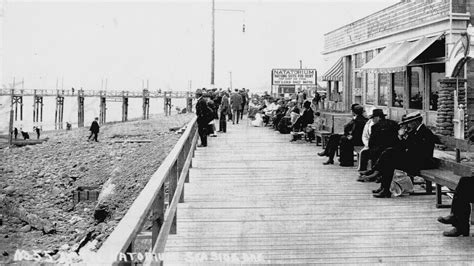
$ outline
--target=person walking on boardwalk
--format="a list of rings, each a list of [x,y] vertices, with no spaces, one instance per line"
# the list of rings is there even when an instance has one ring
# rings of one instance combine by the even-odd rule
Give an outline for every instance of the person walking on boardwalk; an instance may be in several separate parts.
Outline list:
[[[100,125],[99,127],[98,121],[98,117],[96,117],[94,121],[91,124],[90,129],[91,133],[88,138],[88,142],[93,136],[93,140],[96,142],[98,142],[97,138],[98,136]]]
[[[237,125],[239,122],[240,114],[242,106],[242,98],[240,94],[239,93],[238,89],[235,89],[235,91],[231,96],[230,102],[232,110],[232,120],[234,125],[236,121]]]
[[[203,94],[202,90],[198,89],[197,91],[196,89],[195,97],[197,98],[196,109],[197,120],[198,128],[198,133],[200,137],[201,141],[201,144],[197,147],[206,147],[207,145],[207,131],[209,122],[213,120],[214,116],[213,115],[213,111],[208,107],[206,99],[203,98]]]
[[[240,92],[240,93],[242,100],[240,116],[241,121],[243,118],[243,117],[245,110],[246,105],[248,101],[248,96],[245,89],[244,87]]]
[[[230,111],[230,107],[229,100],[227,92],[224,92],[222,97],[221,99],[221,103],[219,107],[220,112],[219,121],[219,132],[227,133],[226,132],[226,123],[227,125],[226,117],[227,115]]]

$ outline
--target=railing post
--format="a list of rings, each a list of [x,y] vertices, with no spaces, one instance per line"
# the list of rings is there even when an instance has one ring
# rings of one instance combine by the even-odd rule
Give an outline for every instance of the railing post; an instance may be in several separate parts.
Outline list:
[[[170,170],[168,178],[169,180],[169,205],[167,206],[170,206],[175,193],[176,192],[178,175],[178,169],[177,164],[178,166],[178,159],[173,165]],[[176,221],[176,212],[173,218],[173,221],[170,230],[170,234],[176,234],[177,230]]]
[[[152,220],[153,218],[152,225],[152,248],[153,248],[156,242],[160,230],[164,220],[164,194],[165,196],[164,189],[164,185],[162,185],[156,198],[152,206]]]

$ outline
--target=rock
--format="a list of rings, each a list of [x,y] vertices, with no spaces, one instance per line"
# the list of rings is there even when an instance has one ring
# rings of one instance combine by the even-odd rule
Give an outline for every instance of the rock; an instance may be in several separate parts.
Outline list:
[[[4,234],[8,233],[8,230],[6,226],[1,226],[0,229],[0,234]]]
[[[82,220],[82,218],[76,215],[74,215],[68,222],[71,224],[75,224],[80,221]]]
[[[79,171],[84,172],[88,169],[84,166],[80,166],[79,169]]]
[[[60,246],[59,250],[66,251],[64,250],[69,250],[70,246],[66,243],[67,244],[62,244],[64,245]]]
[[[12,186],[10,186],[12,185],[8,186],[5,188],[4,189],[5,194],[10,195],[15,194],[13,193],[17,190]]]
[[[19,231],[25,233],[30,231],[31,230],[31,226],[30,225],[27,225],[23,226],[23,227],[19,229]]]
[[[55,229],[53,225],[51,224],[45,224],[43,227],[43,233],[47,234],[51,234],[55,232]]]

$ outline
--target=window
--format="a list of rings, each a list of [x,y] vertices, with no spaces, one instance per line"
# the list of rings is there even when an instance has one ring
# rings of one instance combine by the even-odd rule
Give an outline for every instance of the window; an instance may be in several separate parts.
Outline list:
[[[370,73],[366,74],[366,104],[375,104],[375,74],[373,73]]]
[[[398,72],[393,74],[392,96],[392,103],[393,107],[403,107],[404,94],[405,82],[405,72]]]
[[[378,74],[378,105],[387,106],[388,104],[388,74]]]
[[[438,93],[440,88],[438,80],[444,78],[445,76],[445,68],[444,64],[438,64],[434,65],[430,65],[429,69],[430,75],[430,83],[429,106],[429,110],[437,110],[438,108]]]
[[[359,54],[355,54],[354,58],[355,62],[355,68],[360,68],[364,63],[362,59],[362,53],[357,53]]]
[[[412,67],[411,69],[410,80],[410,85],[409,96],[410,100],[409,104],[409,108],[416,109],[422,109],[423,107],[423,71],[422,67]]]
[[[381,48],[376,49],[377,53],[378,54],[382,52],[385,48],[385,47]]]
[[[359,72],[355,72],[355,82],[354,84],[355,90],[359,90],[359,92],[362,88],[362,74]]]
[[[366,51],[366,60],[367,64],[370,60],[372,60],[374,56],[374,51],[372,50],[368,51]]]

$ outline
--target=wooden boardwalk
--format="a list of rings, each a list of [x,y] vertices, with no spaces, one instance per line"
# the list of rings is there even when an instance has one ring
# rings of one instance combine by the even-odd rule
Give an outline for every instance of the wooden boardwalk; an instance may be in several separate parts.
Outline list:
[[[435,195],[413,196],[385,199],[374,199],[370,190],[377,188],[378,184],[356,182],[357,174],[355,167],[326,166],[321,163],[326,159],[315,155],[322,149],[313,144],[289,142],[290,135],[282,135],[268,128],[256,128],[247,126],[245,121],[239,125],[228,125],[228,133],[209,139],[209,147],[196,150],[190,174],[190,183],[185,184],[184,203],[179,203],[177,214],[178,226],[176,235],[170,235],[166,247],[166,253],[178,255],[165,260],[166,264],[194,264],[202,260],[204,264],[217,264],[234,259],[245,262],[249,258],[268,264],[363,264],[376,263],[399,264],[474,264],[474,237],[447,238],[442,236],[442,231],[450,227],[436,222],[438,215],[448,215],[449,209],[435,209]]]

